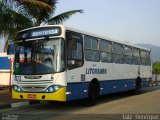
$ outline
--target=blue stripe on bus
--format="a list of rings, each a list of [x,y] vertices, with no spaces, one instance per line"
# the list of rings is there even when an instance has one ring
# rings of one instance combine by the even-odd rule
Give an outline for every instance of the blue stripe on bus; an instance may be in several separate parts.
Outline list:
[[[112,93],[125,91],[135,89],[135,85],[133,84],[135,84],[135,80],[111,80],[113,81],[109,81],[105,82],[107,81],[101,82],[100,83],[101,91],[101,95]]]
[[[67,94],[67,101],[78,99],[85,98],[87,98],[88,94],[88,93],[83,91],[88,90],[89,82],[84,82],[86,83],[68,83],[67,86],[67,92],[71,92],[71,94]]]
[[[141,87],[148,87],[149,86],[151,81],[148,80],[143,78],[142,80],[141,78]]]
[[[129,80],[115,80],[99,81],[101,90],[100,89],[100,93],[101,95],[113,93],[126,91],[135,89],[135,79],[131,79]],[[82,83],[68,83],[67,86],[67,92],[71,93],[69,94],[67,94],[67,101],[79,99],[86,98],[88,97],[88,92],[85,92],[83,91],[88,90],[89,84],[89,82],[84,82]],[[149,82],[145,79],[141,79],[142,87],[145,87],[149,85]]]

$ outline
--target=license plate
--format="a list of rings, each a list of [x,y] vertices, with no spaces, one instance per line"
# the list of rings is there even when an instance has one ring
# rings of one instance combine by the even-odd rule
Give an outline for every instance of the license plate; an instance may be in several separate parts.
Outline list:
[[[28,98],[31,99],[36,99],[36,94],[28,94]]]

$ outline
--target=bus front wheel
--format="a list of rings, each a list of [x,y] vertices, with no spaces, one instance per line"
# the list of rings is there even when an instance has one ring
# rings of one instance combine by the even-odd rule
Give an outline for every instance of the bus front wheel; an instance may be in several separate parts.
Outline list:
[[[87,104],[88,106],[92,106],[96,104],[97,101],[100,94],[100,89],[99,84],[94,83],[96,82],[91,82],[89,87],[88,92]]]

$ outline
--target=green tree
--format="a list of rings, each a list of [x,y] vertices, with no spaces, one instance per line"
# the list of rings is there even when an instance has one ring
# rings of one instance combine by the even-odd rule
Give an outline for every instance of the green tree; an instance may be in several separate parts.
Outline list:
[[[153,66],[153,73],[155,73],[155,79],[157,82],[157,75],[160,74],[160,61],[156,61],[158,62],[154,62],[152,68]]]
[[[58,2],[58,0],[0,0],[0,34],[4,34],[7,35],[7,39],[8,38],[5,46],[5,50],[6,50],[9,40],[15,40],[15,36],[18,31],[29,27],[36,26],[40,25],[41,23],[50,24],[58,24],[62,23],[73,15],[77,13],[83,13],[83,10],[79,9],[80,10],[73,10],[62,13],[56,16],[54,16],[55,10],[56,10],[56,6]]]
[[[160,73],[160,61],[156,61],[158,62],[154,62],[153,65],[153,73]]]
[[[160,61],[156,61],[158,62],[154,62],[153,65],[153,73],[160,73]]]

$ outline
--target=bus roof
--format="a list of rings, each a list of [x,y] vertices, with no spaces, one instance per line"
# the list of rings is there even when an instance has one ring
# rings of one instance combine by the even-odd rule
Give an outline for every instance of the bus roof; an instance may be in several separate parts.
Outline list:
[[[27,30],[30,30],[38,28],[49,27],[56,27],[54,26],[58,27],[62,27],[66,29],[67,30],[68,30],[79,33],[86,35],[95,37],[101,39],[107,40],[113,42],[114,42],[125,45],[137,48],[143,49],[149,51],[151,51],[151,49],[145,48],[140,46],[125,42],[118,41],[111,38],[110,38],[103,36],[102,36],[92,33],[80,30],[70,27],[62,25],[45,25],[43,26],[39,26],[33,27],[19,31],[19,33]]]

